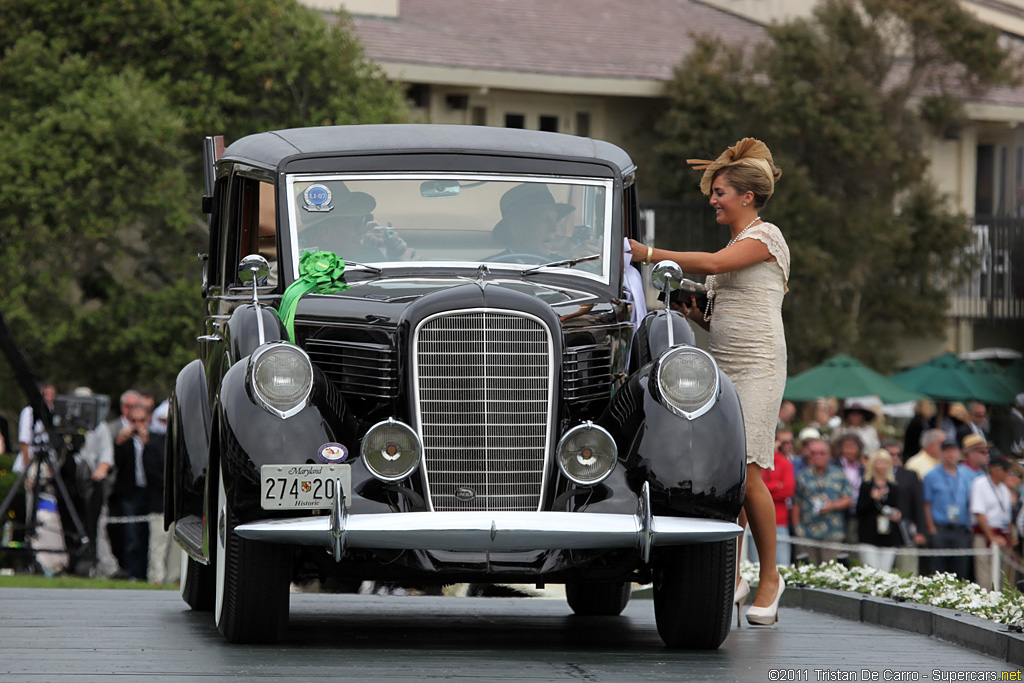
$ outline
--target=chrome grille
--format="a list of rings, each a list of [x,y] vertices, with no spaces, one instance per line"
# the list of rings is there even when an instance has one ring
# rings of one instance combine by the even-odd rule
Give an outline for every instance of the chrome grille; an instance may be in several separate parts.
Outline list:
[[[537,319],[505,311],[482,310],[435,316],[425,321],[417,331],[415,373],[417,406],[432,508],[439,511],[458,510],[530,511],[539,509],[550,430],[552,369],[551,341],[546,327]]]

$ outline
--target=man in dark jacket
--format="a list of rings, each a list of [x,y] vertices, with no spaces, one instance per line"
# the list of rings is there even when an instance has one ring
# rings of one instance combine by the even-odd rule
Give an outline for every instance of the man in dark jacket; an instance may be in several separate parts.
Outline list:
[[[118,558],[121,566],[131,578],[145,581],[147,577],[148,540],[148,522],[147,515],[150,509],[152,493],[146,477],[154,472],[153,463],[162,463],[164,446],[163,435],[154,434],[149,431],[151,416],[141,404],[130,409],[127,415],[127,425],[122,428],[114,439],[114,457],[117,474],[110,502],[111,516],[129,518],[123,522],[124,536],[123,556]]]

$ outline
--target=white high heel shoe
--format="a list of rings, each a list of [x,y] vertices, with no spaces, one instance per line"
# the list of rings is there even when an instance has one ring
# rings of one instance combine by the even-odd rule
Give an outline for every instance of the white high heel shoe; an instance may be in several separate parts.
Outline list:
[[[778,589],[772,604],[767,607],[752,606],[746,610],[746,616],[749,623],[753,625],[762,625],[769,626],[775,624],[778,620],[778,609],[781,597],[785,589],[785,581],[780,574]]]
[[[740,612],[743,605],[749,595],[750,589],[748,582],[743,578],[741,578],[734,591],[734,601],[736,608],[737,627],[741,627],[741,616]]]

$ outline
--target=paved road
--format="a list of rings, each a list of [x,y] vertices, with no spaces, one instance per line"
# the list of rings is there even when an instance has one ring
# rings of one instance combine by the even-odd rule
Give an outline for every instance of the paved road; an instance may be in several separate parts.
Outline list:
[[[790,681],[861,680],[862,668],[886,681],[886,671],[906,672],[904,680],[929,680],[934,669],[957,672],[1003,672],[1007,664],[926,637],[793,609],[784,610],[779,627],[734,629],[722,648],[714,652],[666,651],[657,634],[650,600],[634,600],[619,618],[583,618],[571,616],[561,600],[510,598],[461,598],[294,594],[287,640],[276,646],[231,646],[222,641],[209,614],[190,613],[174,592],[43,589],[0,589],[0,681],[16,683],[217,681],[421,681],[428,680],[481,681],[773,681],[771,669],[788,669]],[[857,678],[839,678],[819,671],[855,672]]]

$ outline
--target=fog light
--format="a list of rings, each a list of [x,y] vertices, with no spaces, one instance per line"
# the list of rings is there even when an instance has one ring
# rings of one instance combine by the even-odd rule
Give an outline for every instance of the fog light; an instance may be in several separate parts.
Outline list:
[[[422,445],[416,432],[406,424],[390,418],[388,420],[374,425],[362,440],[361,453],[367,467],[374,476],[384,481],[396,481],[408,477],[419,465],[422,449]]]
[[[584,485],[594,485],[604,480],[613,470],[617,461],[617,447],[614,440],[606,430],[588,421],[569,430],[560,440],[557,447],[557,460],[562,473],[573,482]]]

